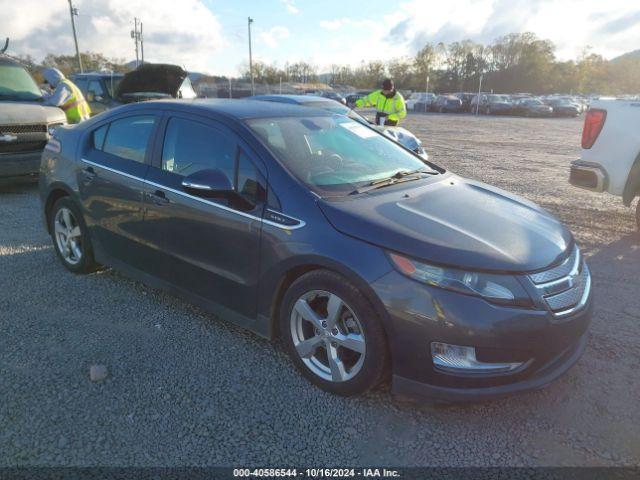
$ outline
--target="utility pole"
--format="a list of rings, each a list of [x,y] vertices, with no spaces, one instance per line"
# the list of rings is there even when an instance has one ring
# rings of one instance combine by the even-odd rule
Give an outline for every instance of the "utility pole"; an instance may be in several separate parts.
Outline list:
[[[429,106],[428,101],[429,83],[430,78],[428,74],[426,78],[425,104],[425,112],[428,112],[428,108]]]
[[[144,55],[143,36],[143,26],[142,22],[140,22],[139,39],[140,39],[141,59],[141,63],[144,64]]]
[[[74,16],[78,16],[78,10],[73,7],[72,0],[68,0],[70,12],[72,28],[73,33],[76,52],[80,71],[80,73],[83,73],[83,67],[81,58],[79,50],[76,29],[75,25]]]
[[[248,30],[249,52],[249,62],[251,82],[251,89],[252,95],[255,95],[255,87],[253,70],[252,61],[252,54],[251,31],[251,24],[253,23],[253,19],[250,18],[252,17],[248,17]]]
[[[138,31],[138,21],[137,17],[134,17],[134,30],[131,31],[131,38],[134,39],[135,44],[136,60],[136,68],[138,68],[139,64],[139,56],[138,43],[140,39],[140,35]]]

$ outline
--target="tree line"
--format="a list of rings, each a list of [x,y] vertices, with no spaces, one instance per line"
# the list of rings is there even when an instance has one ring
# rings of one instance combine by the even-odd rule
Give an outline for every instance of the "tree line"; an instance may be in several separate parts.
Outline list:
[[[506,34],[488,45],[465,40],[448,44],[440,43],[430,43],[423,46],[414,57],[395,58],[385,62],[380,60],[363,62],[358,66],[332,64],[327,74],[319,75],[317,67],[304,62],[289,64],[280,67],[259,62],[254,62],[254,77],[257,82],[274,84],[280,81],[292,82],[314,82],[320,80],[333,84],[343,84],[365,89],[376,88],[384,77],[394,78],[397,88],[421,91],[427,90],[438,92],[474,91],[478,89],[481,75],[483,80],[483,90],[508,93],[525,92],[539,94],[558,92],[613,94],[640,93],[640,56],[632,55],[609,61],[586,47],[577,60],[559,61],[555,57],[556,46],[550,40],[540,39],[532,32]],[[244,79],[249,79],[249,65],[243,65],[241,69]]]
[[[412,57],[395,58],[388,61],[377,60],[355,66],[333,64],[326,73],[320,74],[317,66],[305,61],[286,63],[282,66],[257,61],[253,62],[254,80],[259,83],[277,84],[281,82],[314,83],[320,81],[332,84],[350,85],[360,89],[376,88],[384,77],[393,77],[398,88],[425,92],[429,81],[428,91],[436,92],[477,91],[481,75],[484,90],[506,93],[523,92],[541,94],[554,92],[610,95],[640,93],[640,55],[626,55],[613,60],[608,60],[586,48],[576,60],[560,61],[555,56],[556,47],[550,40],[540,39],[532,32],[506,34],[488,45],[466,40],[450,43],[427,43]],[[42,67],[56,67],[67,75],[77,71],[77,58],[73,55],[58,55],[48,54],[40,64],[30,56],[18,57],[39,80]],[[108,70],[123,72],[131,69],[131,64],[126,64],[123,59],[110,59],[99,53],[81,53],[85,71]],[[250,81],[248,63],[240,66],[241,80]],[[228,80],[225,76],[207,75],[201,81]]]

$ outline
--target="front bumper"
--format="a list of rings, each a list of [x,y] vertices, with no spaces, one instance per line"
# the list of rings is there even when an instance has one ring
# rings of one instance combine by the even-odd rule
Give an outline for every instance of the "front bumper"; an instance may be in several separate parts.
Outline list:
[[[0,178],[7,177],[15,177],[36,174],[39,172],[42,150],[37,150],[37,151],[14,153],[0,154]]]
[[[414,398],[426,398],[430,400],[449,402],[476,402],[496,399],[528,391],[538,390],[543,388],[563,375],[577,362],[586,348],[587,334],[585,334],[574,344],[569,347],[531,377],[511,384],[478,388],[456,388],[425,384],[393,374],[392,389],[396,395]]]
[[[427,398],[443,401],[480,401],[540,388],[562,375],[575,363],[583,352],[591,316],[592,291],[588,292],[585,302],[570,315],[559,317],[546,310],[521,308],[495,305],[477,297],[465,295],[416,282],[394,271],[382,277],[372,285],[385,306],[388,333],[393,364],[393,392],[401,395]],[[517,361],[523,363],[523,367],[507,373],[482,374],[446,373],[434,366],[430,349],[431,342],[442,342],[454,345],[471,346],[488,361],[502,362]]]

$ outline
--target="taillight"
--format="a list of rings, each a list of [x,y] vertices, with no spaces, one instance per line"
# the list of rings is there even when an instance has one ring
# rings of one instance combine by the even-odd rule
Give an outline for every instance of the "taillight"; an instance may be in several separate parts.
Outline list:
[[[589,109],[586,115],[582,135],[582,140],[581,144],[583,149],[590,149],[593,145],[598,137],[604,125],[606,118],[607,110],[599,109]]]

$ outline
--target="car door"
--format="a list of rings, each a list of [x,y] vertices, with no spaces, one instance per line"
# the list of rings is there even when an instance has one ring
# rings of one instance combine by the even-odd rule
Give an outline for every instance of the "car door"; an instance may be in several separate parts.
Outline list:
[[[142,202],[143,183],[150,163],[150,143],[158,124],[159,113],[150,112],[130,114],[99,125],[88,133],[81,156],[81,168],[78,173],[78,185],[86,223],[95,242],[98,255],[102,252],[112,259],[118,260],[137,268],[143,267],[145,255],[144,246],[140,241],[140,230],[143,221]]]
[[[148,244],[154,247],[157,257],[154,275],[161,277],[183,291],[230,309],[252,319],[256,313],[256,298],[259,270],[259,252],[263,211],[266,199],[266,177],[264,167],[234,132],[210,120],[192,116],[173,115],[164,121],[164,141],[155,150],[153,166],[149,170],[145,190],[145,228]],[[225,173],[235,187],[236,193],[230,196],[215,198],[199,196],[181,186],[183,180],[194,172],[217,169]]]

